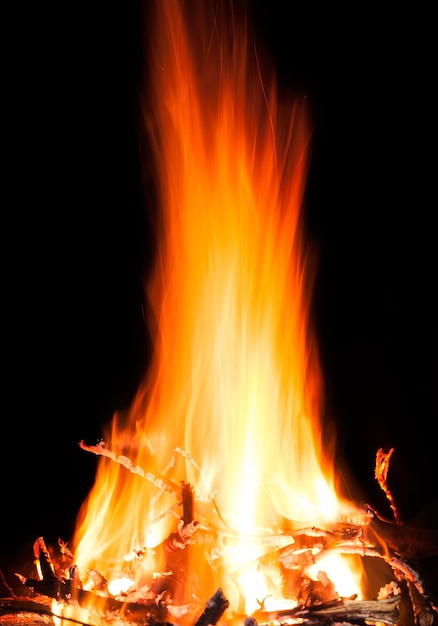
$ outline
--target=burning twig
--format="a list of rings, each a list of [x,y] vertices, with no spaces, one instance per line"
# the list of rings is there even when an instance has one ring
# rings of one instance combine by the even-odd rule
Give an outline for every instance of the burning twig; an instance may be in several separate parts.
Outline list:
[[[34,548],[34,555],[37,560],[41,571],[41,575],[43,579],[56,579],[55,572],[55,568],[49,552],[42,537],[39,537],[34,543],[33,550]]]
[[[193,458],[193,457],[178,446],[179,447],[176,447],[174,451],[181,455],[184,458],[194,467],[195,467],[200,474],[202,474],[202,470]]]
[[[150,522],[150,525],[156,524],[163,519],[168,515],[172,515],[176,518],[179,518],[179,514],[175,511],[180,507],[182,502],[178,501],[166,510],[162,512]]]
[[[179,487],[173,482],[161,475],[156,475],[151,472],[147,472],[138,465],[135,465],[132,460],[124,455],[119,455],[105,447],[104,441],[94,446],[88,446],[82,440],[79,445],[83,450],[94,453],[94,454],[107,457],[126,468],[133,473],[138,475],[152,483],[156,487],[163,492],[169,493],[177,498],[180,496]]]
[[[380,448],[376,454],[375,477],[386,496],[394,515],[395,524],[402,524],[401,519],[391,492],[388,486],[387,478],[390,460],[395,448],[391,448],[387,454]]]

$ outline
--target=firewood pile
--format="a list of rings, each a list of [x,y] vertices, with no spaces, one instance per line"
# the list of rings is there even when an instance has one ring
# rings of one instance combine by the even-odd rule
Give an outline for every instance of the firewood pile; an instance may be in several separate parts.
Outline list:
[[[0,625],[25,624],[29,626],[44,624],[51,626],[78,624],[85,626],[211,626],[217,625],[265,626],[279,624],[310,626],[365,626],[369,624],[407,626],[438,626],[438,603],[421,568],[422,558],[438,557],[438,530],[408,528],[400,522],[396,505],[387,486],[387,475],[392,449],[389,453],[377,452],[375,476],[388,499],[395,519],[387,521],[369,506],[365,504],[363,520],[357,524],[338,523],[322,528],[315,527],[294,529],[279,538],[272,536],[258,538],[268,546],[256,566],[272,582],[272,593],[292,601],[293,607],[273,611],[266,608],[266,599],[259,599],[259,608],[249,615],[233,610],[231,615],[226,585],[215,590],[210,597],[197,602],[195,593],[185,591],[189,574],[184,568],[184,554],[206,542],[206,531],[196,519],[196,504],[191,486],[181,483],[180,503],[183,511],[176,529],[161,546],[167,556],[166,571],[156,576],[149,585],[113,597],[108,591],[107,582],[99,570],[94,572],[94,587],[88,591],[84,587],[74,557],[67,544],[59,540],[57,554],[51,554],[41,536],[34,542],[34,555],[39,570],[31,577],[14,572],[13,579],[0,572]],[[381,588],[376,598],[364,601],[338,595],[327,574],[322,569],[314,580],[306,574],[308,568],[329,554],[358,555],[367,559],[384,561],[391,578]],[[208,543],[217,531],[210,529]]]

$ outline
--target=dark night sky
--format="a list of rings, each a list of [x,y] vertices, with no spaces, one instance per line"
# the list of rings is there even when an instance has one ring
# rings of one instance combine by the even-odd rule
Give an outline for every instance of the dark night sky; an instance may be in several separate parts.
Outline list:
[[[11,111],[5,120],[11,134],[3,204],[4,271],[3,308],[3,418],[0,565],[31,557],[30,547],[36,536],[69,539],[78,509],[92,485],[97,460],[79,449],[80,438],[93,444],[116,408],[127,407],[147,363],[148,344],[141,314],[142,299],[141,277],[153,253],[138,159],[138,91],[141,83],[144,19],[140,1],[99,8],[56,7],[57,14],[38,6],[11,18],[10,83],[5,95]],[[385,506],[373,477],[376,449],[396,447],[390,472],[403,516],[418,523],[438,524],[434,430],[438,415],[438,358],[435,213],[437,205],[434,171],[436,144],[436,102],[434,78],[432,16],[418,9],[348,13],[287,3],[257,0],[253,5],[255,27],[275,61],[280,85],[306,94],[316,119],[306,213],[308,231],[320,247],[320,262],[315,293],[315,315],[327,388],[327,416],[338,425],[339,445],[353,474],[364,488],[368,501]]]

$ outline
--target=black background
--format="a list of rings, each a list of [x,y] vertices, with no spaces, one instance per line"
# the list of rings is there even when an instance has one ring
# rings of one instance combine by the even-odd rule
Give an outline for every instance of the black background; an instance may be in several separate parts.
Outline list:
[[[143,45],[145,29],[152,27],[140,1],[96,6],[19,7],[7,20],[8,49],[4,96],[8,111],[4,121],[5,146],[3,217],[3,374],[0,565],[6,568],[32,560],[32,541],[39,537],[70,539],[77,512],[93,483],[97,459],[79,449],[79,440],[95,443],[115,409],[127,407],[147,366],[150,348],[142,317],[142,278],[154,251],[138,153],[139,131],[138,93],[143,81]],[[420,6],[392,11],[359,6],[355,8],[256,0],[251,4],[255,31],[274,60],[280,88],[306,95],[315,120],[306,212],[307,231],[321,249],[313,309],[327,388],[326,418],[337,425],[340,458],[345,458],[350,480],[360,483],[366,499],[390,515],[373,475],[376,449],[395,447],[389,479],[403,518],[411,524],[437,525],[436,453],[437,393],[436,215],[436,112],[433,16]]]

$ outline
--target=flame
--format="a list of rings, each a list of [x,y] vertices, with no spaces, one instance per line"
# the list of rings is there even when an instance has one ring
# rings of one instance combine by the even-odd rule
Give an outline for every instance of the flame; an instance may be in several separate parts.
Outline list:
[[[263,595],[247,565],[264,553],[262,536],[281,534],[298,525],[337,521],[354,509],[337,494],[333,458],[335,440],[323,440],[322,412],[325,394],[310,312],[317,254],[305,236],[302,214],[310,155],[311,121],[304,97],[279,98],[273,70],[261,56],[247,21],[223,5],[215,16],[207,15],[211,3],[158,0],[154,16],[149,52],[149,80],[144,98],[145,126],[153,153],[160,211],[156,265],[144,289],[150,309],[149,330],[155,341],[153,361],[128,411],[115,414],[105,440],[110,454],[100,457],[95,483],[79,515],[73,546],[78,566],[83,573],[99,570],[108,578],[123,580],[141,587],[166,568],[163,543],[179,527],[181,482],[193,486],[196,500],[195,517],[201,528],[220,528],[225,536],[217,553],[208,546],[208,558],[201,559],[202,548],[185,551],[185,565],[197,580],[193,593],[204,600],[217,585],[227,588],[229,575],[241,572],[240,584],[245,591],[247,613]],[[231,605],[241,606],[240,592],[230,592]]]

